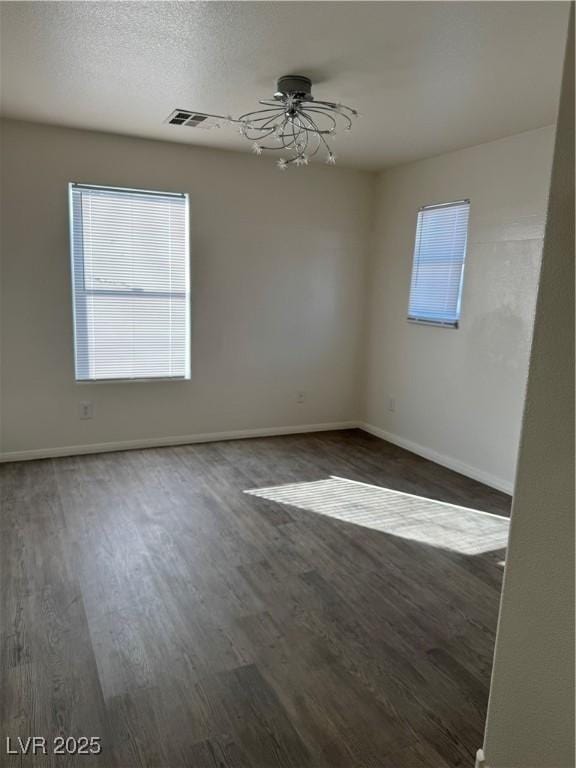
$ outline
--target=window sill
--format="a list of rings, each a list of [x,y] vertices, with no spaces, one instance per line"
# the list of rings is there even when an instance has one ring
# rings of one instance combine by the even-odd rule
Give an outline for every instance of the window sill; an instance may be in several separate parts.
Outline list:
[[[446,322],[430,320],[407,317],[407,322],[418,325],[427,326],[438,327],[455,330],[459,328],[459,322]]]
[[[190,375],[185,377],[163,377],[141,378],[129,378],[107,379],[83,379],[81,380],[75,379],[75,383],[79,385],[104,384],[126,384],[149,383],[180,382],[186,382],[191,380]]]

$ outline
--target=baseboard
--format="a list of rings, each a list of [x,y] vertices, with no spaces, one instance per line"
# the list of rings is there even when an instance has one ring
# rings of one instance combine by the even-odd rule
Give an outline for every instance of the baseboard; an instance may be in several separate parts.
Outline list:
[[[452,457],[439,453],[434,450],[418,444],[380,428],[366,423],[359,423],[357,427],[375,436],[387,441],[434,462],[510,495],[513,491],[513,483],[466,464]]]
[[[259,437],[274,436],[358,428],[358,422],[352,421],[340,422],[240,430],[165,437],[90,444],[17,451],[8,451],[0,453],[0,463],[23,461],[88,454],[171,446]]]

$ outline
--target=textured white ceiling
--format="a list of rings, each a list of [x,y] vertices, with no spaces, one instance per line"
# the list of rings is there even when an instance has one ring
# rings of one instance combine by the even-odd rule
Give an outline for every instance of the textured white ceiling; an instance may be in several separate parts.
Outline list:
[[[555,122],[568,13],[568,2],[2,2],[1,7],[1,106],[4,115],[37,121],[217,147],[249,150],[251,146],[230,127],[204,131],[162,124],[174,107],[233,115],[255,108],[258,99],[272,95],[277,75],[296,73],[312,76],[315,96],[341,101],[357,108],[363,116],[351,132],[337,137],[334,148],[344,165],[375,169],[487,141]]]

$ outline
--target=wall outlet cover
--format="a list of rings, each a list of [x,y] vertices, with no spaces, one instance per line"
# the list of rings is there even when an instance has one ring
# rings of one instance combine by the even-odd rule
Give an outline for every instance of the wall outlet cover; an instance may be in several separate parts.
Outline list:
[[[92,419],[93,417],[93,403],[90,401],[82,401],[79,405],[79,417],[81,420]]]

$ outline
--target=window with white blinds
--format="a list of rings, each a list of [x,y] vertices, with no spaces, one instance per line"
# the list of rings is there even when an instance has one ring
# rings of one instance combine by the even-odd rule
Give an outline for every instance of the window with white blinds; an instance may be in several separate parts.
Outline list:
[[[418,213],[408,315],[408,319],[412,321],[457,328],[460,315],[461,296],[464,266],[466,251],[470,203],[466,200],[450,203],[422,207]]]
[[[188,379],[190,375],[189,346],[190,320],[188,196],[181,194],[70,184],[72,286],[73,290],[76,380]]]

